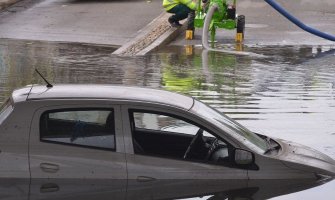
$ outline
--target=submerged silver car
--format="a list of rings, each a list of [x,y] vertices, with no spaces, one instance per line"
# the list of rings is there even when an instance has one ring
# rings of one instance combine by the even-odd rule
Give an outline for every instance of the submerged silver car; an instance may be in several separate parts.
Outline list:
[[[99,180],[114,179],[147,182],[160,179],[195,179],[246,180],[321,179],[335,177],[335,161],[326,155],[304,146],[287,141],[267,137],[250,131],[218,111],[193,98],[166,91],[134,87],[99,85],[57,85],[50,88],[44,86],[32,85],[14,91],[11,97],[1,106],[0,117],[0,141],[1,153],[0,178],[27,178],[33,180],[60,179]]]

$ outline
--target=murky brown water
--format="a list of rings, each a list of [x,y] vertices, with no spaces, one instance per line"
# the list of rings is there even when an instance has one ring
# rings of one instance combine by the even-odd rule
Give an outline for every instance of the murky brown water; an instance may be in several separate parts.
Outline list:
[[[32,83],[44,83],[34,72],[35,68],[39,69],[51,83],[92,83],[134,85],[165,89],[179,92],[194,96],[210,104],[254,131],[271,136],[293,141],[309,146],[325,153],[335,159],[335,48],[327,46],[320,47],[300,46],[246,47],[246,50],[266,55],[268,57],[260,58],[240,57],[211,52],[203,52],[201,47],[170,47],[154,54],[143,57],[117,57],[110,54],[115,49],[107,47],[93,46],[74,44],[63,44],[28,41],[0,40],[0,102],[4,101],[10,94],[13,89]],[[274,199],[332,199],[335,195],[335,180],[324,185],[296,193],[278,197]]]

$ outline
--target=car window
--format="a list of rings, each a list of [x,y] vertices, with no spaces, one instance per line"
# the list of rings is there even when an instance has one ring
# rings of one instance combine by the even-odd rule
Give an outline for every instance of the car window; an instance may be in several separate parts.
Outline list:
[[[160,133],[172,132],[185,134],[194,135],[196,134],[199,127],[184,121],[184,120],[179,119],[165,115],[161,114],[148,113],[134,112],[133,115],[136,129],[137,128],[139,128],[155,130],[160,131]],[[204,131],[204,135],[211,136],[208,132]]]
[[[244,138],[243,143],[249,146],[250,148],[255,150],[261,153],[264,153],[268,148],[267,142],[256,134],[252,132],[227,116],[222,113],[203,103],[199,101],[195,101],[194,107],[191,110],[193,113],[203,117],[215,124],[217,125],[224,130],[227,128],[231,129],[235,133],[243,137]]]
[[[132,128],[134,151],[135,154],[140,154],[165,157],[186,160],[192,160],[213,163],[217,163],[219,162],[224,163],[224,161],[229,162],[229,149],[230,145],[204,130],[196,124],[178,117],[163,113],[157,113],[149,111],[140,111],[132,110],[130,113],[130,118],[132,121]]]
[[[0,124],[2,124],[2,123],[9,115],[12,112],[13,108],[13,107],[11,103],[10,99],[9,99],[5,101],[6,102],[2,104],[0,108]]]
[[[40,137],[41,141],[75,145],[115,150],[115,130],[114,111],[112,110],[88,109],[90,110],[71,109],[73,110],[50,111],[43,113],[40,120]]]

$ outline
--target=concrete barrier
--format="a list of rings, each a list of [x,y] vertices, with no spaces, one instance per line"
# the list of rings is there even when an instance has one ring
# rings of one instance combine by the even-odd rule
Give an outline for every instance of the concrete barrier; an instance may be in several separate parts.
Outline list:
[[[122,46],[111,54],[122,56],[142,56],[168,43],[178,36],[181,32],[185,30],[185,26],[178,28],[171,27],[168,21],[168,17],[172,15],[164,12],[141,30],[139,32],[137,36],[133,39]],[[184,22],[185,23],[186,19]]]

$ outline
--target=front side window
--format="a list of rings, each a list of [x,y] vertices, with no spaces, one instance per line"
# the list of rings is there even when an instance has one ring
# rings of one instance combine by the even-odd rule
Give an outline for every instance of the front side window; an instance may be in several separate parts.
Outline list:
[[[114,111],[110,109],[109,110],[95,109],[73,109],[69,110],[63,110],[49,111],[42,114],[40,121],[40,141],[83,146],[89,147],[100,148],[115,150],[115,130]]]
[[[130,117],[132,121],[132,128],[134,151],[135,154],[149,155],[154,156],[172,158],[186,160],[190,160],[214,163],[220,162],[220,164],[224,164],[225,162],[229,162],[229,148],[227,143],[211,134],[195,124],[186,120],[177,117],[162,113],[158,113],[147,111],[138,111],[134,110],[130,112]]]
[[[201,102],[197,101],[196,100],[194,106],[191,111],[192,112],[208,120],[222,128],[224,131],[227,127],[235,133],[245,138],[244,142],[251,148],[260,152],[260,153],[264,153],[267,150],[268,146],[266,141],[257,135],[241,125],[235,121],[234,121],[222,113],[212,108]]]
[[[2,104],[0,108],[0,124],[2,124],[2,123],[9,115],[13,109],[13,107],[11,103],[10,99],[9,99],[5,101],[6,102]]]

